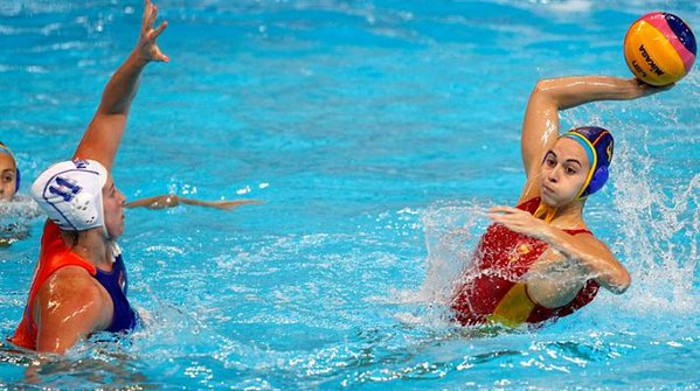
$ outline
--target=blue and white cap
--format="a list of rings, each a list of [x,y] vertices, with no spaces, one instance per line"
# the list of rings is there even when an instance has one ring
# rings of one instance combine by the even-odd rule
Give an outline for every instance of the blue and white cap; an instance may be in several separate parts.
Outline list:
[[[108,180],[108,173],[105,167],[97,161],[91,160],[77,160],[57,163],[42,173],[33,184],[31,190],[31,196],[54,223],[62,230],[75,231],[81,231],[104,226],[104,218],[102,194],[102,190]]]

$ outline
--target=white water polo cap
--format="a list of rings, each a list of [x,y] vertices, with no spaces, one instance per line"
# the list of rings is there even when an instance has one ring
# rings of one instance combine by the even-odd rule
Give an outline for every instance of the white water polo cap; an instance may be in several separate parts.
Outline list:
[[[32,197],[53,222],[57,224],[61,230],[76,231],[81,231],[104,226],[104,218],[102,192],[108,178],[108,173],[105,167],[97,161],[91,160],[77,160],[57,163],[42,173],[33,184],[31,190]]]

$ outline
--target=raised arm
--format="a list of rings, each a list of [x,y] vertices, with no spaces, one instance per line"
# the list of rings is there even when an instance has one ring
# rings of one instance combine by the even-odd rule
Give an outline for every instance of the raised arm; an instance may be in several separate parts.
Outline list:
[[[609,77],[572,77],[544,80],[539,82],[531,94],[526,111],[523,126],[521,142],[521,150],[524,167],[528,180],[538,175],[540,171],[542,160],[545,154],[555,143],[559,135],[559,111],[578,106],[589,102],[605,100],[627,100],[634,99],[665,90],[671,87],[658,88],[650,86],[635,79],[628,80]]]
[[[72,159],[91,159],[99,161],[110,172],[125,129],[130,106],[137,92],[140,76],[145,66],[152,61],[169,62],[169,58],[162,53],[155,42],[167,26],[167,22],[163,22],[158,28],[153,28],[157,15],[157,9],[150,0],[146,0],[140,37],[138,43],[133,51],[112,77],[104,90],[101,102],[94,117],[88,127]]]

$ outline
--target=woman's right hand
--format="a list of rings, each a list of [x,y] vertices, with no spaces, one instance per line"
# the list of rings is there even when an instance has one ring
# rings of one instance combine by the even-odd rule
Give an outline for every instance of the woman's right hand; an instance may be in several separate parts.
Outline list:
[[[148,61],[169,62],[169,57],[162,53],[156,43],[157,39],[163,31],[167,28],[168,24],[167,21],[162,23],[155,30],[153,26],[157,17],[157,7],[149,0],[145,0],[145,4],[141,32],[138,44],[136,50],[139,55],[143,60]]]

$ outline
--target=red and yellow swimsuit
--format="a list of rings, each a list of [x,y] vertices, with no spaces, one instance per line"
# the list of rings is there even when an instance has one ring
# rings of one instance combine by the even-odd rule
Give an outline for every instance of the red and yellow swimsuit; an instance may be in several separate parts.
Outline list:
[[[524,323],[535,324],[548,320],[569,315],[578,309],[590,303],[598,292],[599,286],[594,280],[589,280],[573,300],[564,306],[552,309],[541,306],[529,297],[526,285],[520,281],[532,266],[549,247],[546,243],[512,231],[499,224],[492,224],[482,238],[475,253],[475,264],[473,268],[466,270],[462,277],[463,283],[454,296],[451,305],[456,314],[456,320],[463,325],[477,325],[495,322],[511,327],[515,327]],[[534,215],[541,201],[538,196],[516,207]],[[564,230],[567,234],[574,235],[591,232],[586,230]]]

